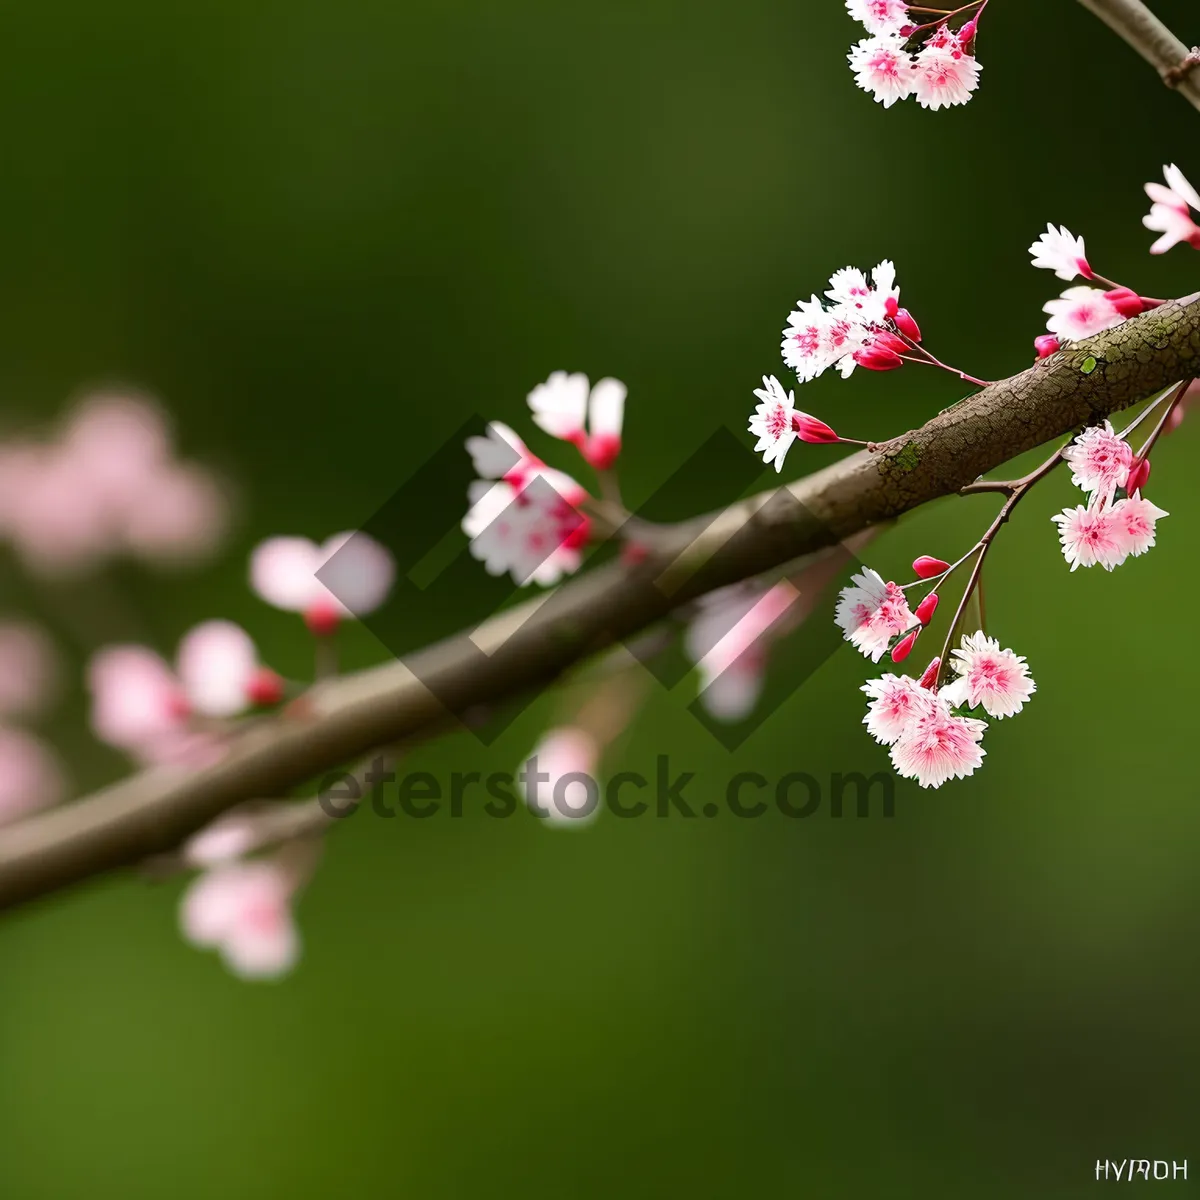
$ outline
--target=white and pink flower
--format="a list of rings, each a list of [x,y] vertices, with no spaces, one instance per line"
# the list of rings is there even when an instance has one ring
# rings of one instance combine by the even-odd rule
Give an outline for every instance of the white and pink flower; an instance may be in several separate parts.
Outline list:
[[[766,464],[774,464],[777,472],[781,471],[786,454],[796,439],[812,443],[831,443],[840,440],[835,431],[822,421],[795,408],[794,392],[786,391],[774,376],[763,376],[763,389],[755,389],[754,394],[759,400],[754,415],[750,418],[748,430],[759,439],[754,448],[755,453],[762,453]]]
[[[1087,261],[1084,238],[1073,235],[1065,226],[1056,227],[1048,223],[1047,230],[1029,249],[1033,267],[1053,271],[1060,280],[1070,281],[1080,276],[1090,280],[1095,276]]]
[[[554,826],[579,826],[594,820],[601,806],[600,788],[595,775],[600,756],[600,747],[590,733],[580,727],[564,726],[547,731],[528,758],[520,764],[515,776],[527,804],[533,813]]]
[[[1166,186],[1153,182],[1145,184],[1145,190],[1152,202],[1151,212],[1142,219],[1146,229],[1162,234],[1149,249],[1152,254],[1163,254],[1178,244],[1187,244],[1200,250],[1200,228],[1195,219],[1200,213],[1200,196],[1176,165],[1172,164],[1163,167]]]
[[[290,907],[296,884],[279,864],[266,860],[221,864],[199,876],[183,896],[180,908],[180,923],[183,936],[196,947],[217,949],[230,972],[246,980],[273,979],[288,973],[295,965],[300,955],[300,940]]]
[[[57,755],[45,742],[29,733],[8,727],[0,727],[0,825],[60,802],[65,792],[65,774]]]
[[[902,777],[915,779],[923,788],[936,788],[951,779],[969,777],[981,764],[986,753],[979,744],[987,727],[985,722],[971,718],[955,716],[943,696],[939,694],[925,710],[918,712],[892,746],[891,757],[894,768]]]
[[[1136,492],[1131,496],[1119,501],[1109,511],[1117,541],[1125,553],[1137,557],[1155,545],[1156,521],[1170,515]]]
[[[1128,552],[1122,532],[1112,506],[1102,507],[1094,503],[1087,507],[1079,506],[1065,510],[1051,518],[1059,527],[1059,536],[1064,556],[1074,572],[1079,566],[1088,567],[1099,565],[1110,571],[1124,562]]]
[[[920,106],[933,110],[967,103],[978,86],[981,65],[951,34],[944,45],[929,43],[916,55],[913,92]]]
[[[1042,309],[1049,315],[1047,326],[1049,332],[1066,341],[1075,341],[1090,337],[1120,324],[1126,319],[1114,303],[1102,290],[1087,286],[1078,286],[1065,290],[1060,297],[1048,301]]]
[[[1092,501],[1106,504],[1112,501],[1117,489],[1123,486],[1128,477],[1133,458],[1133,450],[1126,441],[1115,433],[1110,422],[1106,420],[1103,425],[1090,427],[1078,436],[1063,452],[1062,457],[1072,468],[1071,482],[1089,494]]]
[[[863,719],[869,734],[882,745],[891,746],[900,739],[918,717],[932,710],[935,703],[935,695],[912,677],[887,674],[862,686],[862,690],[871,700],[867,714]]]
[[[952,651],[950,663],[959,676],[938,693],[952,708],[965,704],[970,709],[981,705],[990,716],[1000,719],[1019,713],[1036,688],[1024,658],[1007,649],[1002,649],[998,641],[980,631],[962,638],[961,647]]]
[[[857,86],[869,93],[886,108],[912,95],[916,80],[916,67],[912,56],[906,51],[903,38],[894,34],[886,34],[862,40],[851,48],[848,58]]]
[[[603,378],[590,388],[587,375],[558,371],[529,393],[528,401],[535,423],[549,435],[573,443],[589,464],[598,470],[610,469],[620,453],[624,408],[627,392],[625,384],[613,378]]]
[[[834,618],[847,640],[874,662],[878,662],[888,650],[893,638],[920,624],[919,620],[910,610],[903,590],[896,583],[886,581],[870,567],[853,576],[851,585],[840,592]]]
[[[907,26],[913,23],[906,3],[901,0],[846,0],[846,8],[851,18],[862,23],[871,34],[895,34]]]
[[[358,531],[338,533],[320,545],[304,537],[275,537],[261,543],[252,552],[249,570],[251,588],[261,599],[280,610],[301,613],[310,629],[317,635],[331,634],[343,619],[360,619],[381,607],[390,592],[395,578],[395,560],[389,551],[371,536]]]

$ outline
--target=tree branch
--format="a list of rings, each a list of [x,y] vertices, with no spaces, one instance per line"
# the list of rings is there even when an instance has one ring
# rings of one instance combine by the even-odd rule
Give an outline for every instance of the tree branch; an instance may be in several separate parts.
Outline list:
[[[551,682],[598,651],[639,632],[696,596],[829,548],[856,533],[962,488],[1019,454],[1137,403],[1185,377],[1200,375],[1200,293],[1148,312],[1088,341],[1078,343],[946,409],[924,426],[786,486],[778,487],[697,520],[667,528],[647,560],[636,566],[612,563],[409,658],[314,686],[301,708],[248,729],[223,762],[198,774],[160,768],[137,775],[69,805],[40,814],[0,831],[0,908],[13,906],[91,877],[171,850],[226,810],[256,797],[277,795],[384,745],[412,742],[442,730],[453,715],[468,723],[484,708]]]
[[[1079,0],[1083,5],[1102,20],[1158,71],[1165,83],[1179,92],[1200,111],[1200,75],[1195,69],[1200,63],[1194,51],[1177,38],[1140,0]]]

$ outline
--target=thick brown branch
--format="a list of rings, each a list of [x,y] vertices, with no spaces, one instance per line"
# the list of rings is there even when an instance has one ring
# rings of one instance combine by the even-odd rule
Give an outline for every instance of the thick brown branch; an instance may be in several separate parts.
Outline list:
[[[549,682],[596,652],[638,632],[697,595],[833,546],[844,538],[960,489],[1019,454],[1138,402],[1183,378],[1200,375],[1200,295],[1169,303],[1088,341],[1081,342],[945,410],[924,426],[794,483],[668,531],[650,559],[634,568],[614,563],[413,657],[315,687],[304,714],[283,715],[247,733],[235,752],[214,768],[195,774],[162,770],[137,775],[89,797],[0,831],[0,907],[12,906],[93,876],[177,848],[184,838],[232,807],[257,796],[276,795],[384,745],[420,739],[445,727],[448,711],[469,717],[490,705]]]
[[[1149,63],[1156,68],[1166,84],[1176,89],[1200,110],[1200,73],[1194,70],[1197,61],[1193,50],[1172,33],[1140,0],[1079,0],[1083,5],[1099,17]]]

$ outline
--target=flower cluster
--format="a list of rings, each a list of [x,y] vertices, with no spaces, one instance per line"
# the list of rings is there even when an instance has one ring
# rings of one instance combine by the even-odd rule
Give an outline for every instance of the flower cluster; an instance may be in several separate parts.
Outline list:
[[[870,36],[854,45],[847,56],[857,84],[887,108],[912,95],[921,106],[934,110],[967,103],[978,86],[980,65],[974,55],[979,17],[987,3],[983,0],[921,26],[915,21],[903,0],[847,0],[849,15],[863,23]],[[951,27],[951,16],[963,15],[975,8],[975,15],[956,29]]]
[[[583,551],[598,533],[586,507],[592,499],[586,489],[569,475],[546,465],[509,426],[495,421],[488,424],[486,436],[468,438],[466,445],[478,477],[468,488],[469,508],[461,527],[470,540],[470,552],[493,575],[510,574],[516,583],[550,585],[580,569]],[[619,456],[626,390],[624,383],[606,377],[590,388],[587,376],[557,371],[527,396],[534,423],[549,435],[574,445],[589,466],[601,473],[610,472]]]
[[[871,700],[863,720],[872,738],[889,748],[894,769],[903,777],[914,779],[923,787],[937,788],[950,779],[968,777],[981,765],[985,752],[980,744],[988,722],[965,713],[978,710],[997,720],[1019,713],[1036,688],[1024,658],[1000,647],[1000,643],[980,631],[962,638],[960,647],[952,652],[950,665],[957,676],[951,683],[938,688],[940,660],[934,659],[920,679],[889,674],[868,682],[862,689]]]
[[[1086,429],[1061,454],[1073,469],[1072,482],[1088,494],[1088,504],[1067,509],[1051,518],[1058,526],[1063,553],[1072,570],[1099,564],[1110,571],[1131,556],[1139,556],[1155,545],[1156,521],[1170,515],[1140,495],[1150,473],[1150,458],[1136,455],[1127,441],[1116,434],[1108,421],[1101,426]]]

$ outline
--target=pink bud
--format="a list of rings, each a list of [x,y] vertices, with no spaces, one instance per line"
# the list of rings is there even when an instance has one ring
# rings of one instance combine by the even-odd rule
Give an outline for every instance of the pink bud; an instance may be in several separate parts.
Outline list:
[[[889,295],[885,302],[885,312],[887,317],[894,319],[899,311],[898,301],[895,296]]]
[[[1035,338],[1034,343],[1038,359],[1043,359],[1057,352],[1061,349],[1061,343],[1055,336],[1047,334]]]
[[[620,454],[621,442],[619,437],[611,434],[600,434],[589,439],[585,445],[580,445],[580,450],[588,464],[596,470],[605,471],[611,468]]]
[[[915,614],[918,619],[924,626],[930,623],[939,603],[939,596],[935,593],[931,593],[924,598],[915,610]]]
[[[891,658],[894,663],[899,663],[906,659],[912,650],[921,630],[917,628],[907,635],[897,644],[891,652]]]
[[[1141,314],[1144,310],[1141,298],[1129,288],[1119,287],[1105,292],[1105,296],[1123,317],[1130,318]]]
[[[311,634],[316,637],[329,637],[335,633],[340,623],[340,614],[334,604],[329,600],[322,598],[317,600],[305,610],[303,615],[305,623]]]
[[[906,39],[912,36],[920,26],[913,24],[907,24],[899,29],[899,35]]]
[[[1150,476],[1151,464],[1149,459],[1143,459],[1135,456],[1132,461],[1131,467],[1124,486],[1127,493],[1131,494],[1144,488]]]
[[[923,338],[918,324],[907,309],[902,308],[897,310],[893,317],[894,322],[901,333],[912,341],[919,343]]]
[[[949,568],[949,564],[942,560],[929,556],[921,556],[912,563],[913,569],[918,578],[927,579],[941,574]]]
[[[887,371],[899,368],[903,365],[903,361],[896,352],[872,346],[854,351],[853,358],[855,362],[867,369],[878,371]]]
[[[284,694],[284,686],[281,677],[268,668],[259,667],[246,683],[246,695],[251,704],[260,707],[272,707],[280,703]]]
[[[841,439],[831,427],[815,418],[803,413],[795,413],[792,418],[792,426],[798,437],[805,442],[815,444],[837,443]]]
[[[961,27],[958,34],[959,39],[962,45],[969,48],[977,33],[978,21],[977,17],[971,20]]]
[[[930,689],[934,687],[940,666],[940,657],[935,657],[928,666],[918,681],[920,687]]]
[[[901,338],[887,330],[881,330],[876,336],[871,346],[900,355],[908,353],[912,348]]]

